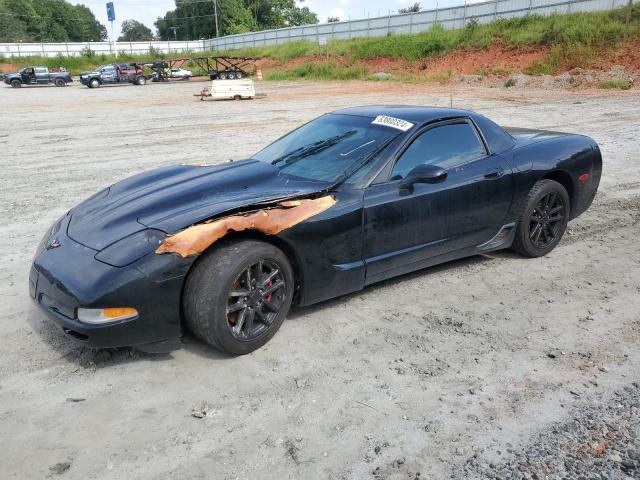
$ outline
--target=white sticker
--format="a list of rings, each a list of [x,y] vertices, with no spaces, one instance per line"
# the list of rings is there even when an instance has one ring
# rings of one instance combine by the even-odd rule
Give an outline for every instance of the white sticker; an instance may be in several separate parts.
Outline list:
[[[414,124],[404,120],[397,118],[384,115],[379,115],[373,120],[372,124],[382,125],[398,129],[404,131],[408,130],[414,126]]]

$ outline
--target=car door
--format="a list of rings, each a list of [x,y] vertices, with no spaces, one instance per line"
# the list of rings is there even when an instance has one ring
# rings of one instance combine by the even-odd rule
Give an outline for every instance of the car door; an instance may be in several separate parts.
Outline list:
[[[102,82],[107,83],[113,83],[117,81],[117,72],[114,66],[107,66],[101,70],[101,78]]]
[[[457,119],[432,125],[417,134],[411,142],[394,161],[386,180],[379,179],[367,188],[364,197],[364,253],[367,283],[380,280],[417,268],[425,261],[475,244],[489,232],[498,229],[508,210],[511,191],[510,169],[502,157],[489,154],[475,126],[467,119]],[[402,181],[412,169],[421,164],[429,164],[445,168],[447,175],[443,182],[433,184],[416,183],[409,192],[400,188]],[[492,200],[495,196],[498,207]]]
[[[37,68],[37,66],[34,70],[35,74],[35,80],[37,84],[48,84],[49,82],[49,76],[48,69],[44,68]]]
[[[28,68],[24,70],[23,71],[21,75],[22,77],[22,82],[25,84],[34,84],[36,83],[36,79],[35,75],[34,70],[33,68]]]

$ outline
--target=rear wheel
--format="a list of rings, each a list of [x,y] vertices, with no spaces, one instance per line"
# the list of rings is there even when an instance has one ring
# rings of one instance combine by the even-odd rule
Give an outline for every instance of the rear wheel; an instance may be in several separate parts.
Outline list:
[[[560,183],[552,180],[545,179],[536,183],[528,195],[523,211],[519,220],[515,238],[512,248],[520,254],[531,257],[539,257],[547,254],[559,243],[566,229],[570,212],[570,203],[567,191]]]
[[[195,265],[187,278],[183,300],[185,322],[194,335],[218,350],[237,355],[249,353],[262,346],[275,335],[288,313],[293,295],[293,272],[286,255],[279,249],[268,243],[251,240],[246,240],[223,245],[204,255]]]
[[[136,84],[139,85],[146,85],[146,78],[143,76],[141,76],[136,79]]]
[[[59,78],[55,80],[54,83],[56,87],[62,87],[66,86],[66,82],[64,79],[60,78]]]
[[[239,79],[243,78],[243,76],[242,72],[236,72],[235,76],[237,78],[235,79]]]
[[[15,79],[11,81],[10,85],[14,88],[19,88],[22,86],[22,82],[19,80]]]

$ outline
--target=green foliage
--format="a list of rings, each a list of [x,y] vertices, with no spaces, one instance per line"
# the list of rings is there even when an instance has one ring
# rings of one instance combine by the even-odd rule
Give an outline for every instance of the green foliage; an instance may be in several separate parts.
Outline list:
[[[80,53],[81,55],[82,56],[87,58],[88,59],[92,59],[96,57],[95,51],[94,51],[88,46],[82,49]]]
[[[334,40],[329,42],[329,54],[342,56],[352,61],[365,60],[379,57],[398,58],[413,61],[457,49],[481,49],[496,44],[511,48],[527,45],[545,45],[550,47],[550,52],[544,60],[533,62],[524,72],[530,74],[552,74],[561,66],[569,68],[591,66],[598,58],[598,51],[612,46],[626,39],[640,34],[640,4],[636,4],[627,23],[627,8],[599,12],[564,14],[555,14],[547,17],[532,15],[517,18],[499,19],[486,25],[470,20],[464,29],[456,30],[445,30],[437,24],[426,32],[410,35],[391,35],[384,37],[356,38],[349,40]],[[314,42],[298,41],[280,45],[237,50],[238,55],[266,56],[282,62],[302,56],[318,55],[324,53]]]
[[[118,39],[118,41],[146,41],[153,40],[153,32],[144,24],[136,20],[125,20],[122,22],[121,29],[122,35]]]
[[[339,65],[333,62],[326,62],[324,63],[315,63],[303,64],[288,70],[267,72],[265,75],[265,80],[297,80],[301,79],[316,80],[345,80],[364,79],[368,77],[368,72],[366,67],[361,65],[345,66]]]
[[[402,8],[401,7],[398,11],[399,14],[404,14],[420,12],[421,10],[420,4],[421,3],[417,2],[412,5],[408,7]]]
[[[318,23],[317,15],[311,12],[308,7],[297,7],[295,0],[217,0],[218,16],[218,28],[220,36],[291,26]],[[154,23],[162,40],[173,39],[183,40],[211,38],[216,36],[214,3],[204,1],[192,2],[181,0],[176,0],[176,9],[168,12]]]
[[[510,78],[505,82],[504,86],[507,88],[514,87],[516,84],[517,83],[515,79],[514,78]]]
[[[625,80],[608,80],[604,81],[600,84],[601,88],[608,89],[613,89],[630,90],[631,86],[630,82]]]
[[[106,28],[98,22],[90,9],[82,5],[74,5],[64,0],[0,0],[0,41],[4,42],[31,41],[45,42],[86,41],[101,41],[107,37]]]

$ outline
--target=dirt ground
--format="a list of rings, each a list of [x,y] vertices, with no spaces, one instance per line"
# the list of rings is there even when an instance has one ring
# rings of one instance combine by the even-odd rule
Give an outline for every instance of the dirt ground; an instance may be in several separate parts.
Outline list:
[[[636,89],[625,92],[540,90],[372,83],[268,83],[257,86],[268,97],[254,101],[202,102],[191,95],[206,84],[188,82],[162,85],[108,87],[92,90],[82,87],[0,88],[0,239],[0,479],[60,477],[79,479],[224,479],[343,478],[347,479],[470,478],[468,463],[496,464],[530,444],[534,437],[545,438],[585,404],[614,401],[613,393],[640,380],[640,149],[640,95]],[[600,143],[605,163],[600,191],[592,208],[572,223],[560,245],[547,258],[525,259],[507,251],[475,257],[407,275],[313,307],[294,309],[275,338],[254,354],[235,358],[219,355],[187,334],[182,349],[167,355],[145,355],[129,349],[91,351],[69,341],[31,304],[27,287],[29,264],[39,239],[54,220],[79,201],[109,184],[146,169],[182,162],[219,162],[244,157],[299,124],[331,109],[358,104],[450,105],[477,110],[502,124],[569,131],[590,135]],[[593,455],[608,455],[604,446]]]

